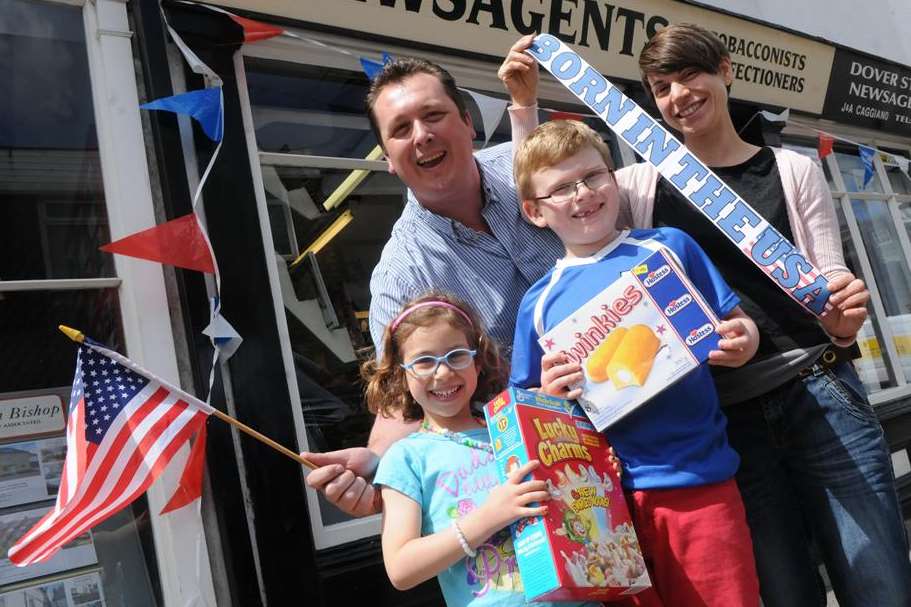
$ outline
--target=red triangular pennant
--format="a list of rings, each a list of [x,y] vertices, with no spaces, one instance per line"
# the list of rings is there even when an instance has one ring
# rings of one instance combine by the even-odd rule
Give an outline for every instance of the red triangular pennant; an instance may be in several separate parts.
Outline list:
[[[825,134],[820,134],[818,142],[818,154],[820,159],[824,159],[825,157],[833,152],[834,139],[830,136]]]
[[[254,42],[263,40],[280,35],[284,33],[284,29],[272,25],[242,17],[229,13],[228,16],[243,28],[244,36],[244,42]]]
[[[557,111],[552,111],[549,116],[549,120],[572,120],[583,121],[584,117],[580,114],[571,112]]]
[[[140,258],[188,269],[215,274],[214,265],[202,232],[197,222],[195,215],[191,213],[157,226],[141,231],[100,247],[102,251]]]
[[[207,427],[203,422],[192,445],[191,451],[175,492],[160,513],[162,515],[182,507],[201,497],[203,480],[204,476]]]

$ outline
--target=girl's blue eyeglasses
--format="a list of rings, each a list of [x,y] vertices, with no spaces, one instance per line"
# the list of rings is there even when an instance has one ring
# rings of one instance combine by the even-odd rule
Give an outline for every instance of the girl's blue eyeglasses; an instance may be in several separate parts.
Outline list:
[[[440,364],[445,363],[451,370],[459,370],[464,369],[471,365],[477,351],[464,348],[457,348],[441,356],[426,355],[418,357],[407,363],[399,365],[407,371],[411,371],[416,377],[428,377],[435,374]]]

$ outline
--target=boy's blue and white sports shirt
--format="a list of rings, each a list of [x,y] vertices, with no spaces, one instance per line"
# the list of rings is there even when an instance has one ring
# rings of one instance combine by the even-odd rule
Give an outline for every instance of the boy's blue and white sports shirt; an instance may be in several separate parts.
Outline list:
[[[604,431],[624,466],[623,484],[628,489],[678,488],[719,482],[732,478],[740,459],[727,442],[725,417],[721,411],[708,365],[704,364]],[[624,232],[604,248],[590,257],[561,259],[553,269],[529,289],[520,304],[515,333],[510,384],[525,388],[539,386],[543,351],[537,341],[540,335],[550,330],[635,265],[661,247],[669,249],[714,312],[721,318],[727,316],[740,301],[696,242],[683,232],[672,227]]]

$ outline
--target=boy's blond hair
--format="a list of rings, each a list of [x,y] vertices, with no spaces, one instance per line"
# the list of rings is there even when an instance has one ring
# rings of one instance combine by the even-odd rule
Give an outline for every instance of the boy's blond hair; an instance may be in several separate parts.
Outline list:
[[[553,166],[574,155],[589,146],[598,151],[608,168],[613,170],[614,166],[609,148],[600,135],[589,126],[577,120],[553,120],[540,125],[519,145],[514,157],[514,175],[520,200],[531,200],[542,194],[534,191],[531,181],[534,173]]]

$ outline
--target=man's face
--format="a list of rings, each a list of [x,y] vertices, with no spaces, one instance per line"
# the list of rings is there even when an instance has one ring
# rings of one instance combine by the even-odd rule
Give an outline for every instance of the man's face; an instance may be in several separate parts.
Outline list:
[[[619,204],[618,192],[615,180],[598,151],[594,147],[588,146],[566,159],[552,166],[535,172],[531,178],[531,184],[537,198],[575,186],[575,194],[571,199],[564,201],[553,198],[523,201],[523,208],[530,221],[539,227],[549,227],[560,237],[570,257],[584,257],[595,253],[614,239],[617,234],[616,226]],[[586,183],[577,183],[584,179]]]
[[[382,89],[374,105],[374,113],[392,173],[398,175],[422,204],[431,205],[437,200],[452,195],[475,169],[472,151],[472,143],[475,133],[469,116],[460,116],[456,105],[446,94],[441,82],[433,75],[420,73],[410,76],[399,82],[388,85]]]
[[[679,132],[685,137],[709,135],[719,129],[725,122],[730,120],[727,107],[728,96],[726,88],[732,81],[733,77],[730,60],[724,58],[717,74],[710,74],[692,67],[668,74],[648,74],[647,78],[658,108],[668,125]]]

